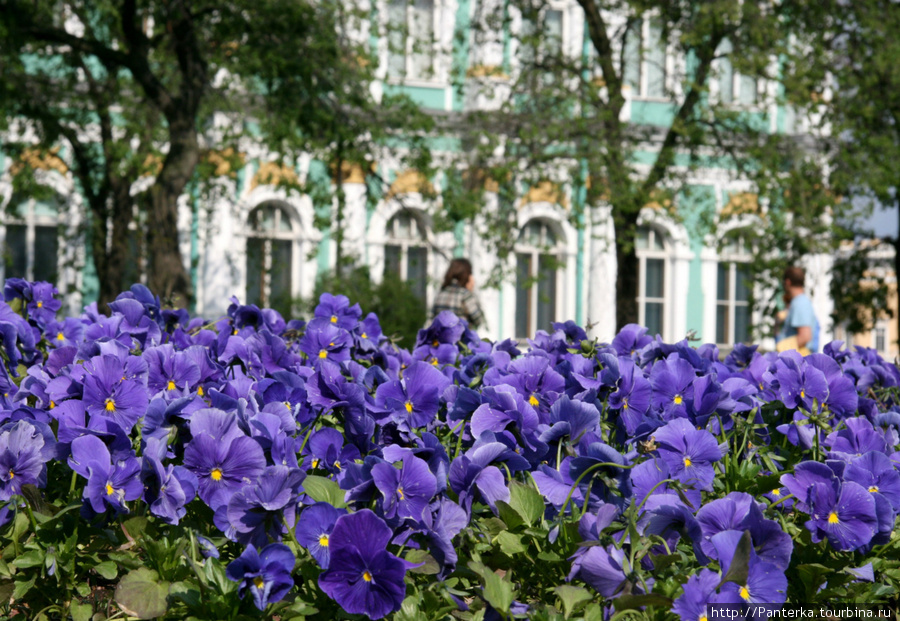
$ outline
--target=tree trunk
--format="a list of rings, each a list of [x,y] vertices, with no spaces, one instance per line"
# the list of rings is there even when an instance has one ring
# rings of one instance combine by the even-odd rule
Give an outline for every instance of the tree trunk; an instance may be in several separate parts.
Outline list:
[[[639,273],[639,266],[635,248],[638,212],[634,210],[627,209],[619,213],[616,224],[615,237],[617,266],[616,277],[616,326],[618,331],[630,323],[639,323],[639,311],[637,302]]]
[[[894,248],[894,270],[895,274],[894,285],[893,297],[888,290],[888,295],[896,299],[900,296],[900,228],[898,228],[898,234],[892,241]],[[895,313],[894,319],[897,323],[897,332],[899,338],[900,336],[900,307]],[[898,210],[898,220],[900,220],[900,210]],[[894,345],[899,344],[895,340]],[[900,227],[900,221],[897,226]],[[889,308],[891,308],[889,301]]]
[[[133,218],[133,200],[130,194],[130,185],[126,180],[119,179],[112,182],[110,196],[111,209],[108,216],[111,220],[112,229],[107,239],[108,223],[104,220],[100,226],[94,226],[95,236],[100,235],[100,239],[94,239],[92,246],[100,287],[98,301],[98,309],[105,312],[108,303],[115,300],[116,296],[132,284],[124,282],[126,267],[133,258],[129,257],[129,226]]]
[[[149,215],[147,226],[147,236],[149,259],[149,288],[167,303],[171,303],[176,307],[188,307],[192,298],[191,281],[180,252],[178,232],[178,199],[183,193],[193,173],[199,158],[199,148],[197,134],[193,127],[193,115],[189,118],[177,119],[174,124],[170,119],[170,149],[154,184],[150,190]]]

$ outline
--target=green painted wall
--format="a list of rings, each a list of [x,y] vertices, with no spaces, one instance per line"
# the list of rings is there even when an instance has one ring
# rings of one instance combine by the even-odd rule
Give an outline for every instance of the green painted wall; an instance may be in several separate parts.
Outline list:
[[[632,100],[631,105],[631,122],[638,124],[665,126],[671,125],[675,115],[676,109],[676,105],[666,102],[649,101],[639,100]]]
[[[446,104],[445,96],[446,94],[446,87],[433,87],[413,86],[384,84],[384,92],[391,95],[405,94],[416,103],[424,108],[437,109],[446,109]]]
[[[694,330],[701,339],[713,339],[713,326],[709,326],[708,334],[704,334],[704,310],[706,302],[702,285],[702,263],[700,254],[704,247],[703,239],[716,212],[716,198],[715,187],[710,185],[694,185],[679,194],[677,201],[680,216],[687,231],[691,250],[695,255],[689,266],[688,285],[685,297],[687,324],[687,331]],[[676,301],[680,294],[676,293]]]
[[[453,62],[451,81],[453,85],[452,100],[452,110],[457,111],[462,111],[464,107],[463,88],[469,63],[469,38],[468,33],[470,22],[470,5],[469,0],[459,0],[455,21],[456,25],[454,36],[452,56]]]

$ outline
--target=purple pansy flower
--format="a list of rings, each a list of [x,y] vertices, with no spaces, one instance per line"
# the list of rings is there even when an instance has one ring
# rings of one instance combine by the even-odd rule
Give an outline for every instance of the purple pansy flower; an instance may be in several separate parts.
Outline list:
[[[128,513],[125,502],[140,498],[144,487],[139,477],[141,466],[137,459],[133,457],[118,460],[113,465],[108,447],[96,436],[88,435],[73,439],[71,446],[71,455],[68,462],[72,470],[88,480],[83,492],[83,497],[95,513],[104,513],[110,506],[118,513]]]
[[[405,596],[404,575],[410,564],[388,552],[386,548],[393,536],[392,529],[368,509],[339,517],[329,538],[330,560],[328,569],[319,576],[318,582],[321,589],[347,612],[353,614],[365,614],[371,619],[379,619],[399,609]]]
[[[389,463],[379,463],[373,467],[371,473],[375,484],[383,498],[382,504],[385,517],[392,518],[396,516],[421,521],[428,506],[436,491],[436,480],[425,461],[412,455],[408,455],[403,458],[400,470]]]
[[[675,419],[653,432],[653,438],[658,444],[658,451],[662,460],[666,462],[672,477],[688,485],[704,490],[711,491],[715,472],[712,463],[722,458],[722,451],[712,434],[705,430],[697,429],[685,419]]]
[[[226,503],[232,494],[255,479],[266,468],[266,459],[263,450],[255,440],[243,435],[218,439],[206,433],[199,433],[185,446],[184,463],[185,467],[192,471],[199,479],[199,495],[213,510]]]
[[[376,393],[376,403],[385,410],[402,431],[410,431],[415,428],[427,426],[435,417],[438,411],[442,392],[452,382],[431,364],[423,362],[416,362],[404,371],[402,379],[384,383],[378,386]]]
[[[330,536],[337,520],[341,515],[346,514],[346,510],[340,510],[327,503],[319,502],[302,510],[297,522],[295,530],[297,541],[310,552],[313,557],[323,569],[328,569],[330,558]]]
[[[262,611],[271,603],[279,601],[288,593],[293,585],[291,574],[295,563],[295,559],[289,548],[283,544],[273,543],[258,551],[253,545],[249,545],[240,556],[229,564],[225,572],[229,579],[240,584],[238,591],[242,599],[249,591],[257,608]]]
[[[0,501],[8,501],[12,495],[20,494],[23,485],[30,484],[43,487],[46,481],[46,464],[53,456],[54,443],[48,443],[44,435],[31,422],[21,420],[0,431]]]

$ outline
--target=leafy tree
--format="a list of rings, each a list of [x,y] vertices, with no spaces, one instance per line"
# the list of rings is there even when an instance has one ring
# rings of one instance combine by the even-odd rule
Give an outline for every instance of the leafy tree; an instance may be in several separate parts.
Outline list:
[[[897,191],[900,186],[900,67],[897,62],[900,52],[900,43],[894,34],[900,26],[900,16],[895,3],[884,0],[864,0],[847,3],[836,1],[818,5],[803,18],[814,26],[809,44],[824,61],[818,71],[810,71],[808,65],[795,73],[805,81],[804,87],[813,92],[821,114],[821,123],[828,126],[832,137],[827,154],[831,185],[865,216],[874,205],[896,210],[900,221],[900,205]],[[887,287],[882,278],[857,279],[848,282],[858,286],[835,293],[842,315],[849,317],[851,331],[868,329],[879,314],[887,312]],[[863,257],[848,257],[859,265],[855,273],[864,268],[870,276],[879,272],[876,259],[867,258],[874,246],[865,243]],[[880,238],[894,247],[893,273],[900,274],[900,236],[889,236],[876,231],[867,233],[869,237]],[[853,300],[864,300],[869,306],[868,311],[857,312]]]
[[[340,181],[347,162],[368,165],[374,160],[373,145],[384,145],[391,128],[419,117],[405,98],[385,97],[377,103],[369,90],[376,64],[361,25],[370,15],[344,3],[283,0],[181,1],[129,0],[114,4],[80,0],[0,0],[0,70],[4,77],[0,93],[0,116],[16,128],[33,130],[40,149],[48,150],[62,143],[72,152],[72,170],[91,214],[91,245],[101,285],[101,302],[109,301],[129,283],[123,282],[129,256],[127,231],[138,212],[148,256],[148,286],[166,297],[191,298],[191,284],[178,245],[177,204],[194,185],[210,181],[218,169],[233,170],[242,162],[239,146],[245,137],[264,145],[292,166],[301,151],[335,163],[338,247],[340,247],[343,189]],[[131,194],[142,175],[152,176],[152,185],[137,201]],[[427,158],[416,137],[409,152]],[[28,135],[28,144],[4,146],[10,150],[34,147]],[[20,183],[31,171],[20,168]],[[331,187],[323,192],[331,203]]]
[[[511,32],[520,64],[470,68],[499,102],[497,111],[473,115],[466,122],[481,133],[471,164],[486,169],[499,183],[532,185],[558,174],[588,188],[585,202],[575,200],[572,222],[579,225],[592,214],[591,206],[609,204],[616,231],[616,313],[618,326],[637,321],[637,261],[634,242],[640,210],[647,204],[670,205],[675,195],[688,193],[688,176],[700,166],[724,167],[758,183],[761,204],[788,214],[801,194],[784,194],[784,184],[815,163],[816,144],[772,134],[767,117],[736,103],[767,103],[773,95],[756,91],[757,85],[777,85],[784,65],[803,52],[794,31],[801,26],[795,3],[626,1],[578,0],[586,21],[584,50],[565,50],[560,44],[552,3],[542,0],[514,0],[508,3],[485,2],[473,21],[477,44],[505,45],[502,32]],[[629,87],[670,102],[664,124],[634,123],[627,112]],[[748,101],[740,102],[730,88],[711,89],[711,83],[732,80],[739,74],[746,81]],[[708,207],[696,219],[697,234],[709,233],[717,215]],[[661,69],[641,79],[641,73],[665,61],[665,53],[675,58],[673,75]],[[509,252],[515,239],[510,235],[500,241],[501,256]],[[510,219],[515,212],[511,204],[497,217]],[[494,230],[510,231],[509,225]]]

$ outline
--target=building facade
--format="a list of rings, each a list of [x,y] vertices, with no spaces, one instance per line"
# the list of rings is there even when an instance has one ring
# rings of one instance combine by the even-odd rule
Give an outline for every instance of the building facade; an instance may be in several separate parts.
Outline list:
[[[196,297],[196,312],[211,318],[223,313],[231,296],[260,305],[313,295],[317,276],[334,268],[336,256],[333,227],[316,226],[334,207],[314,204],[311,197],[282,189],[279,179],[331,178],[326,165],[304,156],[289,167],[257,145],[247,144],[243,167],[221,178],[217,200],[205,204],[186,195],[180,209],[182,254],[189,263]],[[674,196],[674,204],[649,204],[640,215],[638,241],[640,322],[669,342],[690,334],[725,348],[753,340],[752,327],[761,321],[749,310],[750,286],[741,267],[751,258],[740,231],[760,226],[764,210],[748,184],[727,167],[690,168],[684,165],[688,185]],[[605,341],[615,334],[615,232],[607,205],[588,206],[584,226],[572,226],[569,209],[581,188],[569,179],[557,185],[524,188],[516,204],[516,246],[503,268],[511,276],[498,287],[477,290],[488,322],[482,333],[490,338],[526,338],[555,321],[574,320]],[[475,0],[384,0],[379,15],[410,27],[373,43],[380,52],[381,80],[372,86],[374,93],[404,92],[424,109],[447,116],[494,105],[504,92],[505,69],[513,71],[524,50],[516,47],[515,38],[500,36],[483,40],[465,31],[475,12]],[[448,232],[436,232],[433,219],[441,203],[422,190],[430,183],[438,197],[446,178],[426,179],[389,158],[376,163],[379,173],[391,186],[373,202],[362,171],[349,169],[343,178],[346,201],[342,251],[359,258],[377,279],[390,271],[407,280],[426,305],[431,305],[449,261],[457,255],[472,259],[477,283],[484,283],[500,259],[479,232],[485,224],[475,220]],[[84,212],[63,151],[32,163],[55,198],[41,201],[13,199],[8,171],[16,162],[0,153],[0,194],[4,207],[0,241],[4,250],[3,277],[47,278],[72,295],[72,310],[96,297],[90,258],[84,247],[80,220]],[[624,50],[625,120],[637,125],[664,126],[670,116],[677,71],[684,61],[671,54],[652,19],[647,19],[635,48]],[[772,132],[799,133],[806,131],[805,123],[777,101],[777,86],[739,76],[723,57],[711,85],[711,96],[759,115]],[[543,23],[567,54],[591,54],[584,18],[575,0],[553,0]],[[808,289],[822,325],[822,343],[832,339],[829,256],[808,257]],[[715,235],[700,232],[698,212],[710,208],[718,215]],[[462,61],[468,69],[464,89],[453,83],[453,65]],[[653,162],[653,144],[634,154],[638,168]],[[488,210],[497,205],[498,195],[488,189],[484,198]],[[528,24],[514,17],[508,28],[524,30]],[[485,80],[491,81],[493,95],[480,87]],[[461,148],[447,139],[446,150]]]

